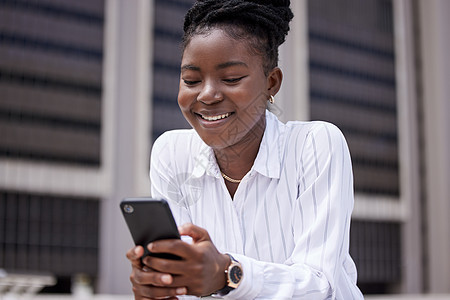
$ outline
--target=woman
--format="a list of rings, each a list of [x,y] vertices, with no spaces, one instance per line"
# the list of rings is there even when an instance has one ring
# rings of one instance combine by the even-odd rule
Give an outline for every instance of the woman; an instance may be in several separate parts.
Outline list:
[[[184,27],[183,51],[178,102],[184,116],[194,129],[165,132],[153,145],[150,172],[153,196],[167,199],[178,224],[180,234],[192,237],[191,243],[179,240],[165,240],[152,243],[148,247],[151,252],[171,253],[179,256],[183,260],[168,260],[146,256],[141,263],[142,247],[133,248],[126,254],[133,266],[131,277],[135,299],[175,299],[181,295],[205,296],[213,294],[232,299],[363,299],[356,285],[356,268],[348,253],[350,219],[353,203],[351,163],[346,143],[340,131],[332,125],[324,122],[291,122],[283,124],[267,110],[268,102],[273,102],[282,82],[282,73],[278,66],[278,47],[283,43],[293,16],[288,1],[264,1],[208,0],[196,2],[186,15]]]

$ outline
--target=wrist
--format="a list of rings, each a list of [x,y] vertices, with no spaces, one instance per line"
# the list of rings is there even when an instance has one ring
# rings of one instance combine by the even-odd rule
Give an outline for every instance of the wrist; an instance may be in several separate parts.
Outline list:
[[[230,258],[226,261],[228,261],[227,266],[224,271],[225,279],[225,285],[220,289],[216,291],[216,295],[222,296],[226,295],[230,292],[238,287],[242,281],[243,275],[243,270],[241,264],[229,254],[225,254]]]
[[[226,269],[227,271],[232,261],[231,260],[230,256],[226,254],[221,254],[222,258],[220,265],[219,263],[218,278],[220,278],[220,283],[215,291],[220,290],[227,286],[228,281],[227,280],[227,276]]]

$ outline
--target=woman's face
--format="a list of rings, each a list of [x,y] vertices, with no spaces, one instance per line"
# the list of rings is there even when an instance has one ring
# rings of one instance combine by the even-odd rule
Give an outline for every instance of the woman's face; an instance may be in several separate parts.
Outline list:
[[[268,98],[278,91],[279,86],[274,89],[274,75],[265,76],[263,69],[262,58],[250,50],[246,41],[239,41],[231,38],[220,29],[214,29],[206,34],[194,35],[184,51],[182,61],[178,102],[184,116],[204,141],[208,145],[215,149],[221,149],[241,143],[259,142],[264,130],[265,122],[265,109]],[[281,73],[277,67],[278,76],[281,82]]]

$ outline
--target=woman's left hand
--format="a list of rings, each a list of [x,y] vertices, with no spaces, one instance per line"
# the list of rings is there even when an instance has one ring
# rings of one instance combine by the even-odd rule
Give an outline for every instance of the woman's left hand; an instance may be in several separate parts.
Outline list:
[[[230,258],[225,254],[220,253],[213,244],[207,231],[200,227],[190,224],[185,224],[179,228],[180,234],[192,237],[194,243],[190,244],[182,241],[175,242],[167,240],[156,241],[148,245],[149,250],[154,253],[169,253],[174,254],[182,258],[182,260],[177,260],[159,259],[151,256],[147,257],[142,261],[150,268],[159,272],[172,274],[173,280],[169,286],[174,287],[187,287],[187,295],[203,296],[212,294],[225,286],[226,282],[225,271],[230,263]]]

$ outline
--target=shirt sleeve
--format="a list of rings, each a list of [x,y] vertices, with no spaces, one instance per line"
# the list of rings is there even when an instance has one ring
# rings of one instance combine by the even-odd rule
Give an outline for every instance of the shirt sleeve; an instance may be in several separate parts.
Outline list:
[[[173,157],[175,155],[173,143],[169,142],[174,138],[170,136],[170,133],[163,133],[155,142],[152,148],[150,163],[150,171],[151,193],[152,197],[165,199],[168,202],[178,226],[183,224],[192,222],[184,202],[183,196],[180,190],[180,186],[185,182],[184,173],[177,173],[174,165],[176,161]]]
[[[230,253],[242,264],[244,271],[243,281],[239,287],[223,298],[228,299],[363,299],[362,295],[356,285],[356,269],[348,253],[349,249],[349,235],[350,219],[353,206],[353,181],[350,157],[347,145],[343,136],[337,127],[327,123],[318,123],[309,133],[303,145],[297,145],[301,152],[300,158],[297,162],[299,191],[292,215],[292,227],[295,243],[294,251],[284,264],[269,263],[260,261],[235,253]]]

